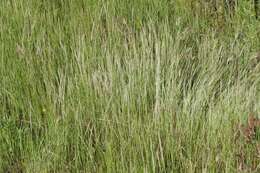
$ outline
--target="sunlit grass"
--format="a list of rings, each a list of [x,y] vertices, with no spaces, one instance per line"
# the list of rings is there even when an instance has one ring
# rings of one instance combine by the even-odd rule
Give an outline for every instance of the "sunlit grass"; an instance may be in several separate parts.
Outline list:
[[[259,66],[252,66],[252,60],[259,49],[259,22],[250,13],[251,5],[246,1],[238,7],[236,15],[231,19],[224,16],[209,16],[204,11],[190,11],[190,4],[179,1],[164,0],[124,1],[120,0],[100,1],[88,0],[42,1],[23,0],[19,1],[5,0],[0,2],[0,172],[237,172],[239,168],[238,155],[242,146],[248,146],[244,150],[250,158],[246,158],[249,167],[255,154],[254,145],[247,145],[242,139],[239,146],[235,141],[234,130],[240,122],[245,122],[249,112],[259,112]]]

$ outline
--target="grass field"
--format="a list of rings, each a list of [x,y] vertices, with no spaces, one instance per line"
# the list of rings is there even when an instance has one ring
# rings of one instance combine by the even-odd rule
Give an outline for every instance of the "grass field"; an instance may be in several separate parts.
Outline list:
[[[255,19],[252,4],[248,1],[241,2],[232,17],[220,3],[218,10],[213,12],[209,4],[188,0],[41,0],[0,0],[0,7],[0,173],[54,173],[78,172],[82,173],[107,172],[157,173],[161,172],[184,173],[201,172],[206,173],[259,172],[260,153],[257,149],[260,143],[260,134],[249,142],[241,135],[237,139],[236,134],[239,130],[239,124],[246,123],[248,115],[254,112],[256,117],[260,111],[260,67],[253,58],[260,49],[260,22]]]

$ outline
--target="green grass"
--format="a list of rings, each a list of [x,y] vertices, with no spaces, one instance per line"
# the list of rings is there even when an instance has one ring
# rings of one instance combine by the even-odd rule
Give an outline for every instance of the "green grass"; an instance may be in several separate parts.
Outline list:
[[[24,172],[28,173],[41,172],[109,172],[171,172],[175,173],[184,172],[238,172],[239,162],[238,156],[242,149],[246,156],[246,163],[251,166],[254,159],[259,164],[253,144],[247,144],[243,139],[235,140],[234,130],[239,122],[246,121],[248,113],[260,111],[259,79],[260,71],[258,67],[252,69],[250,65],[251,59],[260,48],[259,22],[255,19],[250,2],[241,2],[233,19],[229,17],[221,9],[214,15],[207,6],[197,6],[191,10],[190,5],[182,0],[62,0],[19,0],[1,0],[0,6],[0,172]]]

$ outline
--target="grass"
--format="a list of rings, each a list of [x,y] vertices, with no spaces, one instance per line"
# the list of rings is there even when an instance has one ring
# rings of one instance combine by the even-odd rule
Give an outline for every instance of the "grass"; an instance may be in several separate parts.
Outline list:
[[[191,4],[180,0],[123,0],[96,1],[92,0],[47,0],[43,1],[23,0],[2,0],[0,6],[0,172],[130,172],[239,172],[238,153],[243,152],[249,168],[255,162],[260,163],[256,156],[253,144],[247,144],[242,138],[237,142],[234,138],[234,130],[239,122],[245,122],[250,111],[259,113],[259,68],[250,66],[251,59],[260,47],[259,22],[254,18],[250,2],[240,2],[236,15],[230,18],[221,7],[214,15],[208,6],[197,3],[191,11]]]

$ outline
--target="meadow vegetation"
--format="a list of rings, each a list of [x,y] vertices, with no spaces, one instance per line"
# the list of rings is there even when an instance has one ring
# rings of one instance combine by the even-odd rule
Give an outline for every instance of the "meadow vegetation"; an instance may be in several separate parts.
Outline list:
[[[250,141],[242,135],[237,138],[242,123],[246,124],[249,114],[260,115],[260,65],[255,57],[260,48],[260,21],[256,20],[252,3],[246,0],[239,3],[234,14],[230,15],[220,3],[217,10],[212,11],[211,4],[206,1],[178,0],[45,0],[0,0],[0,7],[0,172],[7,173],[84,172],[145,172],[149,173],[166,172],[206,172],[259,172],[258,132]]]

